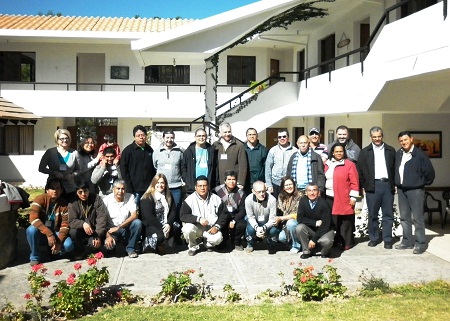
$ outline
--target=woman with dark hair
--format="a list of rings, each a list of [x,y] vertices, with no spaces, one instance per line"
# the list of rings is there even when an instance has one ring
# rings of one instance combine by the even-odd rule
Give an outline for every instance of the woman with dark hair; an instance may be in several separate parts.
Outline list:
[[[161,255],[165,253],[164,244],[165,240],[177,233],[180,227],[174,226],[176,206],[168,186],[167,178],[164,174],[158,173],[153,178],[149,187],[142,197],[140,203],[140,213],[143,226],[143,252],[148,252],[153,251]]]
[[[66,193],[70,194],[74,192],[74,179],[78,174],[79,170],[79,166],[76,158],[76,154],[74,150],[70,148],[71,140],[71,133],[66,129],[58,129],[54,134],[54,136],[56,147],[48,148],[42,157],[39,166],[39,172],[49,175],[48,180],[55,178],[60,180],[63,187]]]
[[[359,195],[359,179],[357,170],[355,164],[347,158],[344,144],[336,143],[331,148],[329,152],[330,158],[325,162],[326,192],[327,199],[332,207],[333,222],[336,230],[335,242],[343,245],[344,250],[349,250],[353,244],[353,234],[355,227],[355,214],[354,210],[356,199]]]
[[[75,184],[76,198],[69,204],[68,209],[69,223],[70,229],[69,233],[75,245],[75,259],[80,259],[89,253],[85,251],[85,246],[87,245],[91,252],[99,249],[105,239],[108,228],[109,221],[109,217],[106,206],[100,197],[96,194],[89,192],[89,184],[85,181],[77,181]]]
[[[76,153],[76,157],[80,170],[78,174],[78,179],[87,181],[89,185],[89,190],[92,194],[96,192],[94,184],[92,184],[91,179],[92,172],[95,167],[99,162],[102,156],[102,153],[98,153],[96,156],[96,151],[95,146],[96,142],[92,136],[84,136],[81,140]]]
[[[301,192],[297,190],[296,183],[291,176],[281,178],[280,191],[277,202],[277,215],[275,218],[275,224],[282,229],[279,235],[279,241],[287,244],[291,244],[290,252],[297,253],[301,250],[301,245],[298,240],[295,231],[298,224],[297,219],[297,212],[299,201],[302,196]]]

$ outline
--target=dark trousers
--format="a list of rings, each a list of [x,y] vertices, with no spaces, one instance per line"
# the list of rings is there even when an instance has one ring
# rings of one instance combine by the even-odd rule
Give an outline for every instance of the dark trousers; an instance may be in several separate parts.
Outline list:
[[[228,239],[232,240],[233,244],[236,245],[241,245],[243,236],[244,236],[246,228],[247,222],[243,219],[235,221],[235,223],[234,228],[229,228],[229,222],[227,225],[222,231],[224,240],[223,243],[225,244],[228,240]]]
[[[394,219],[393,212],[393,208],[394,196],[391,190],[390,182],[384,182],[376,180],[375,183],[375,190],[372,194],[367,192],[365,194],[368,210],[368,227],[369,237],[371,241],[378,241],[380,237],[379,221],[378,214],[381,207],[382,213],[382,218],[381,222],[382,232],[382,238],[384,242],[389,243],[392,241],[392,231]]]
[[[335,242],[341,243],[348,248],[352,246],[354,242],[354,237],[353,233],[355,228],[355,214],[345,215],[337,215],[333,214],[332,216],[335,227],[336,233],[335,238]]]

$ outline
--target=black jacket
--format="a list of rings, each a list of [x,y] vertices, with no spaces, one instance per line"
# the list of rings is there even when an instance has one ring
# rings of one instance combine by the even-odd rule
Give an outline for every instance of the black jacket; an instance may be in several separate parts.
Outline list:
[[[324,235],[328,232],[333,229],[331,209],[329,205],[326,200],[320,197],[317,198],[317,202],[314,208],[312,210],[309,203],[309,199],[306,197],[302,197],[300,200],[297,213],[297,220],[299,224],[304,224],[317,233],[312,237],[312,241],[315,243]],[[322,224],[318,227],[315,225],[318,220],[322,220]]]
[[[152,158],[153,154],[153,150],[147,143],[143,149],[133,142],[122,151],[120,163],[121,173],[123,178],[127,184],[127,192],[132,193],[140,192],[144,193],[150,185],[151,181],[156,173]]]
[[[183,154],[183,157],[181,166],[182,178],[186,185],[187,193],[190,194],[195,191],[196,167],[196,143],[192,142],[188,147]],[[210,143],[206,143],[206,148],[208,152],[208,174],[207,176],[210,188],[209,189],[211,192],[218,184],[219,186],[218,179],[217,166],[216,168],[217,160],[216,162],[217,155],[215,149]]]
[[[375,161],[374,154],[373,145],[372,143],[367,146],[361,150],[357,163],[357,167],[360,181],[360,186],[367,192],[371,193],[375,192]],[[395,189],[394,179],[395,175],[395,157],[396,153],[395,149],[391,146],[384,143],[384,151],[385,159],[389,182],[391,187],[391,192],[394,193]]]
[[[147,198],[141,199],[140,204],[140,214],[143,225],[144,228],[149,226],[153,226],[162,229],[162,224],[158,219],[156,215],[155,210],[156,203],[152,195],[151,197]],[[175,210],[176,208],[175,204],[173,196],[169,205],[169,212],[167,216],[167,223],[172,227],[175,220],[176,214]]]
[[[395,169],[395,185],[404,190],[417,189],[422,188],[426,185],[430,185],[433,183],[435,176],[435,172],[432,163],[422,150],[418,147],[414,147],[412,154],[412,158],[405,164],[404,171],[403,180],[403,184],[400,184],[400,180],[399,169],[403,153],[402,149],[399,149],[396,154]]]
[[[311,150],[311,165],[312,183],[314,183],[318,185],[320,191],[324,196],[325,188],[325,182],[324,167],[323,162],[319,154],[318,154]],[[291,175],[292,171],[292,167],[294,158],[297,154],[299,152],[297,152],[293,154],[289,160],[287,168],[286,175]]]

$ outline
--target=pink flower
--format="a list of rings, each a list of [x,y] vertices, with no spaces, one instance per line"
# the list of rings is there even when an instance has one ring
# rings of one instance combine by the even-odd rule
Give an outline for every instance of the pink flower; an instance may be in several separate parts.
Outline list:
[[[75,265],[74,263],[74,269],[78,271],[79,270],[83,267],[82,266],[80,263],[76,263]]]
[[[76,277],[75,273],[72,273],[68,276],[74,278]]]
[[[302,276],[300,280],[303,284],[304,283],[308,280],[306,276]]]
[[[67,284],[72,285],[75,283],[75,279],[72,275],[68,277],[66,281]]]
[[[45,282],[44,280],[41,284],[41,287],[47,287],[51,284],[50,283],[47,279]]]
[[[60,292],[57,294],[58,298],[61,298],[63,296],[62,292]]]
[[[118,291],[116,294],[117,297],[120,298],[121,298],[122,294],[122,291]]]
[[[35,265],[31,267],[33,268],[31,268],[33,272],[38,272],[42,267],[43,269],[43,264],[37,264]]]
[[[58,269],[59,270],[55,270],[54,272],[54,276],[58,276],[62,275],[63,271]]]
[[[24,295],[24,299],[29,300],[32,298],[32,295],[28,293]]]
[[[330,258],[329,260],[328,258],[328,263],[332,263],[333,261],[334,260]]]
[[[101,290],[99,289],[94,289],[93,292],[94,295],[97,295],[101,293]]]
[[[90,266],[92,266],[96,264],[97,263],[97,259],[93,258],[88,258],[87,260],[87,264]]]
[[[102,259],[104,256],[102,252],[99,252],[95,254],[94,257],[95,258],[98,260]]]

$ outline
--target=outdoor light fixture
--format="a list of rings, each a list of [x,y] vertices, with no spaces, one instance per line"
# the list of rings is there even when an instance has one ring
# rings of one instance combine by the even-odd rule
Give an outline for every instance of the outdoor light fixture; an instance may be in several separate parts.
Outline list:
[[[346,33],[343,33],[340,39],[340,40],[337,45],[337,48],[343,48],[344,46],[348,46],[350,42],[350,38],[349,40],[346,35],[344,34]]]
[[[176,67],[176,60],[177,59],[173,58],[173,67]]]

